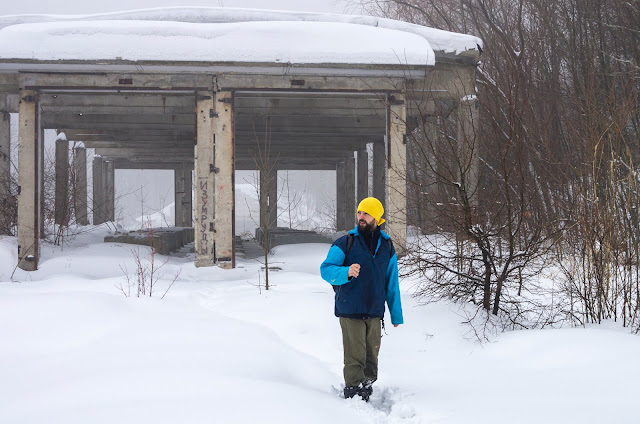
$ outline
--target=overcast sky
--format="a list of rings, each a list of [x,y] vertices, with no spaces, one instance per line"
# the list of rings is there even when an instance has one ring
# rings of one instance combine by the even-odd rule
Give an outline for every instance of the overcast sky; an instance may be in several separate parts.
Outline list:
[[[181,6],[200,6],[213,7],[217,6],[266,9],[316,12],[345,13],[347,6],[351,0],[181,0],[116,0],[102,1],[80,0],[1,0],[0,15],[27,14],[86,14],[150,8]]]

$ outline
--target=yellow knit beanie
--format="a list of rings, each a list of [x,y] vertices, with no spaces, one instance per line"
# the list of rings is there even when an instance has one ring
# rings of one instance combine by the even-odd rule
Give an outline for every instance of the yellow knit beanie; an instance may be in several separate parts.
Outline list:
[[[375,218],[378,226],[379,226],[386,221],[381,218],[384,212],[384,208],[379,200],[373,197],[369,197],[364,199],[360,202],[358,206],[357,211],[362,211],[367,213]]]

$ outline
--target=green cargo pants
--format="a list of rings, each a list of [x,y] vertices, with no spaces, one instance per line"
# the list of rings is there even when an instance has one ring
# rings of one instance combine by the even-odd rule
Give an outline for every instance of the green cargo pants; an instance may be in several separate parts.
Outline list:
[[[378,357],[381,340],[381,318],[363,319],[355,319],[339,317],[343,338],[344,360],[344,377],[346,386],[357,386],[368,378],[376,381],[378,373]]]

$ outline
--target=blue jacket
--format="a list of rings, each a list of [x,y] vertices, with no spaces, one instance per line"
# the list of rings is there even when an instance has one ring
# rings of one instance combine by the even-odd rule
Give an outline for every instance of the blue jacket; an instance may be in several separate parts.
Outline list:
[[[335,315],[339,317],[356,318],[364,319],[384,316],[385,306],[385,300],[390,312],[392,324],[403,324],[403,319],[399,288],[398,276],[397,257],[393,246],[390,253],[388,245],[391,241],[390,236],[381,231],[374,256],[363,241],[356,227],[348,233],[355,235],[348,257],[345,262],[345,257],[348,236],[346,235],[336,240],[329,250],[327,257],[320,267],[322,278],[337,288],[335,295]],[[349,266],[356,263],[361,265],[359,277],[348,279],[348,273]]]

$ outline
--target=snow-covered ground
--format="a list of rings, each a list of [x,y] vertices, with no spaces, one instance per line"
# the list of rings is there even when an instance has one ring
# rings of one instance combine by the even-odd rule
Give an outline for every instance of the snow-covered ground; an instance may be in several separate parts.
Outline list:
[[[480,345],[462,322],[460,309],[445,302],[422,307],[411,297],[412,281],[401,281],[406,324],[396,328],[389,325],[382,341],[379,378],[371,402],[342,399],[338,393],[342,383],[340,326],[333,314],[332,289],[319,277],[319,266],[329,246],[324,244],[279,246],[270,260],[283,270],[270,273],[271,290],[258,289],[260,263],[240,260],[237,269],[195,268],[191,258],[170,257],[160,272],[164,275],[151,298],[125,297],[119,288],[127,285],[121,268],[135,269],[130,246],[100,243],[106,230],[100,229],[77,236],[62,248],[44,244],[40,269],[31,273],[15,270],[17,239],[4,236],[0,244],[0,423],[156,423],[352,423],[638,423],[636,402],[640,393],[640,338],[614,323],[588,327],[503,333]],[[161,294],[179,271],[178,279],[163,300]]]

